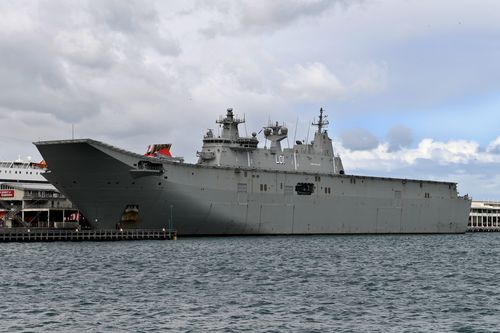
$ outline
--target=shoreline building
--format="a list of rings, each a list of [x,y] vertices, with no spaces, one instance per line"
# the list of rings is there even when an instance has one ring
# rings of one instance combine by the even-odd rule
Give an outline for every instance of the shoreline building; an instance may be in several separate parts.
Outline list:
[[[46,166],[44,162],[38,163],[29,162],[15,161],[13,162],[0,162],[0,228],[30,227],[39,228],[74,228],[79,227],[80,215],[78,209],[41,175],[45,172]]]
[[[500,201],[472,201],[468,227],[468,231],[500,231]]]

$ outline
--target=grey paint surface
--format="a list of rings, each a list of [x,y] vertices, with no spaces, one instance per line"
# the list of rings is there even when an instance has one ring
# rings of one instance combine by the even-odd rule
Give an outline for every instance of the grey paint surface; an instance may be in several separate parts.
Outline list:
[[[197,164],[187,164],[173,158],[147,157],[127,151],[90,139],[36,142],[35,144],[48,164],[49,172],[45,177],[75,203],[96,228],[114,228],[127,207],[138,207],[138,218],[135,222],[121,223],[123,228],[167,228],[171,216],[179,235],[301,234],[400,233],[462,233],[466,231],[470,206],[469,199],[458,196],[455,183],[345,175],[340,157],[334,155],[331,140],[322,128],[327,122],[321,114],[313,141],[309,144],[296,144],[293,149],[282,149],[279,143],[288,134],[278,124],[263,128],[271,144],[269,148],[257,148],[256,138],[240,138],[237,129],[239,122],[228,109],[226,117],[219,120],[223,129],[221,136],[216,138],[207,133]],[[312,184],[313,194],[299,195],[295,187],[301,183]]]

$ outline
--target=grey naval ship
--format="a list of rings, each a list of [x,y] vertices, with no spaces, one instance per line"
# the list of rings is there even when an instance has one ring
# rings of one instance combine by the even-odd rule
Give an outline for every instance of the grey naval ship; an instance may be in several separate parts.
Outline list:
[[[169,145],[152,145],[145,156],[90,139],[34,142],[49,167],[44,176],[73,202],[96,228],[165,228],[172,222],[179,235],[245,235],[268,234],[359,234],[392,233],[466,233],[471,202],[468,197],[459,196],[456,183],[435,181],[350,175],[345,172],[340,156],[335,154],[327,129],[328,121],[321,108],[318,120],[311,124],[317,127],[312,142],[297,141],[292,148],[284,148],[281,144],[288,134],[286,127],[273,122],[262,129],[267,145],[261,149],[255,132],[249,137],[240,137],[238,127],[245,119],[238,119],[229,108],[227,114],[216,122],[221,127],[220,136],[209,130],[204,137],[201,151],[197,152],[198,163],[185,163],[182,158],[170,156]]]

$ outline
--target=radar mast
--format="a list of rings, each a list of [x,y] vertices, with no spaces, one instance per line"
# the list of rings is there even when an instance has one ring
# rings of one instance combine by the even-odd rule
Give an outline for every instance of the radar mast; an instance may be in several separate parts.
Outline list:
[[[245,119],[240,119],[234,116],[233,109],[228,107],[226,117],[224,118],[221,117],[216,123],[222,125],[222,133],[220,137],[234,140],[239,138],[238,124],[245,122]]]
[[[323,115],[323,108],[320,108],[320,113],[318,122],[316,123],[312,122],[314,123],[311,124],[318,127],[318,133],[322,133],[322,131],[323,127],[329,124],[329,122],[327,119],[327,115]]]

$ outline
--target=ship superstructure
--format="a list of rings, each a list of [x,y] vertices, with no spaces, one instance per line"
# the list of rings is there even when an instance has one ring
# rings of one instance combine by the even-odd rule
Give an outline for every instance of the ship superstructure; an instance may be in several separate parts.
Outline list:
[[[258,148],[257,132],[253,132],[251,137],[239,137],[238,125],[245,121],[235,117],[232,109],[228,109],[225,117],[220,119],[216,122],[222,126],[221,136],[215,137],[211,128],[203,138],[202,151],[197,153],[198,158],[198,164],[209,166],[222,166],[240,168],[260,169],[282,171],[298,171],[318,173],[339,174],[344,173],[340,157],[334,154],[332,143],[324,126],[329,124],[321,108],[318,122],[314,123],[318,128],[313,141],[309,144],[297,141],[293,148],[282,148],[281,142],[287,138],[288,129],[277,122],[273,124],[269,124],[263,128],[264,137],[270,144],[269,148]]]
[[[262,129],[266,142],[265,148],[259,148],[256,132],[249,137],[240,137],[238,127],[244,120],[235,116],[232,109],[228,109],[225,116],[216,121],[221,127],[220,135],[216,136],[210,129],[203,138],[203,144],[196,164],[185,163],[183,159],[164,155],[144,156],[89,139],[35,142],[50,169],[44,176],[49,180],[79,207],[95,228],[161,228],[172,222],[180,235],[303,234],[376,233],[459,233],[466,232],[470,201],[458,195],[456,183],[418,180],[346,175],[339,155],[335,155],[327,130],[328,121],[322,109],[315,124],[317,129],[311,142],[296,141],[292,148],[283,148],[281,143],[287,138],[288,129],[276,122],[269,124]]]
[[[27,162],[22,161],[18,160],[19,161],[8,161],[0,162],[0,182],[13,182],[36,183],[47,183],[47,180],[41,175],[45,170],[46,165],[43,161],[39,163]]]

